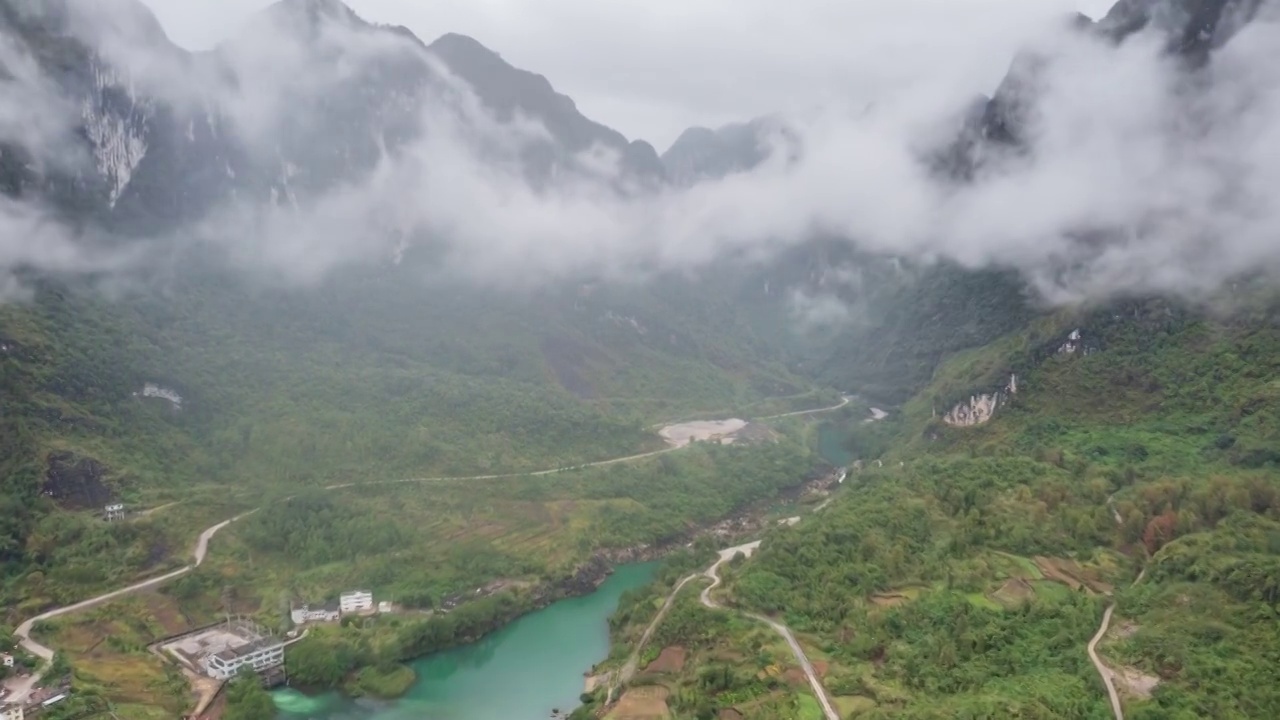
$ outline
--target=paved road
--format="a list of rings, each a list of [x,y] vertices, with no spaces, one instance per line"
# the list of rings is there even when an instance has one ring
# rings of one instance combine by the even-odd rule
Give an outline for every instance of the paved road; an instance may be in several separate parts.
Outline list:
[[[258,511],[255,509],[210,527],[201,533],[194,549],[194,562],[170,573],[140,582],[70,605],[54,609],[28,619],[16,629],[15,634],[24,649],[48,662],[54,657],[54,650],[32,639],[31,632],[37,623],[67,614],[91,608],[129,594],[158,586],[190,572],[204,562],[210,542],[215,535],[233,522]],[[41,678],[38,671],[22,683],[23,687],[14,687],[10,702],[22,702]]]
[[[843,395],[842,400],[839,404],[833,406],[815,409],[779,414],[758,418],[758,420],[767,420],[816,414],[833,411],[845,407],[853,400],[853,396]]]
[[[683,445],[674,445],[659,450],[599,461],[538,471],[468,476],[447,476],[368,481],[360,481],[326,486],[324,490],[335,490],[374,485],[460,481],[509,479],[547,476],[567,472],[631,462],[663,455],[680,450],[688,446],[687,442]],[[832,406],[758,418],[757,420],[769,420],[830,412],[844,407],[852,401],[852,397],[843,395],[841,403]]]
[[[199,536],[194,552],[194,562],[170,573],[134,584],[67,606],[51,610],[26,620],[16,629],[16,634],[23,648],[46,661],[53,659],[54,651],[30,638],[34,624],[59,616],[93,607],[126,595],[157,586],[190,572],[204,562],[210,541],[220,531],[232,523],[261,509],[256,508],[204,530]],[[480,480],[546,476],[586,468],[608,466],[658,456],[681,449],[675,446],[660,450],[574,466],[532,472],[452,477],[402,479],[386,481],[365,481],[325,486],[325,491],[372,485],[457,480]],[[38,671],[18,687],[14,687],[10,702],[22,702],[41,677]],[[763,420],[825,412],[844,407],[852,400],[846,395],[840,404],[831,407],[759,418]],[[722,554],[722,559],[713,569],[726,560]]]

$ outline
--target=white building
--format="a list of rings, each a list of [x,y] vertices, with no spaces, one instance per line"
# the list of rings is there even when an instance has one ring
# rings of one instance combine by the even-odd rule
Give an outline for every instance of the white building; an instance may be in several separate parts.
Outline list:
[[[113,521],[123,519],[125,515],[125,504],[117,503],[104,506],[104,515],[106,520]]]
[[[12,654],[8,653],[0,653],[0,662],[6,667],[11,668],[15,666],[15,658]]]
[[[380,601],[378,604],[378,612],[385,614],[394,612],[394,606],[392,602],[388,601]]]
[[[0,706],[0,720],[24,720],[25,717],[24,708],[21,704],[5,704]]]
[[[372,593],[368,591],[358,590],[341,594],[339,600],[340,609],[342,613],[363,612],[372,610],[374,606],[374,601]]]
[[[305,604],[291,609],[291,619],[296,626],[310,622],[336,622],[340,617],[340,605],[334,601],[320,606],[314,606]]]
[[[216,679],[225,680],[235,677],[242,667],[248,666],[257,671],[282,665],[284,661],[284,642],[275,638],[265,637],[243,646],[227,649],[208,656],[202,662],[208,675]]]

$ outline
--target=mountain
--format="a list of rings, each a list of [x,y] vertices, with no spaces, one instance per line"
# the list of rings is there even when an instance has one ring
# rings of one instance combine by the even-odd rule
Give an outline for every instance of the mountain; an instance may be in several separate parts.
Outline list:
[[[648,425],[712,409],[763,415],[832,403],[831,395],[790,371],[777,345],[759,338],[731,297],[707,293],[697,279],[662,273],[642,284],[575,276],[530,286],[472,283],[444,272],[427,236],[416,253],[400,247],[394,203],[343,204],[346,194],[368,187],[395,190],[401,176],[444,158],[427,151],[464,145],[535,192],[585,176],[609,179],[617,193],[645,192],[664,177],[655,152],[587,119],[543,78],[512,67],[473,40],[449,35],[428,46],[405,30],[369,24],[337,1],[286,0],[257,15],[241,34],[208,52],[189,53],[171,44],[145,6],[131,0],[0,1],[0,30],[16,50],[3,55],[5,90],[40,113],[39,122],[0,127],[0,223],[19,210],[35,215],[30,245],[73,261],[97,252],[138,263],[126,274],[41,267],[5,266],[1,289],[20,288],[0,306],[0,508],[0,592],[13,620],[115,583],[185,563],[186,535],[213,514],[301,489],[361,479],[495,474],[568,466],[660,448]],[[484,567],[539,573],[587,559],[599,538],[560,540],[539,565],[482,533],[468,547],[497,561],[495,566],[457,558],[457,575],[439,575],[431,559],[432,586],[451,593],[492,580]],[[596,527],[611,512],[631,544],[680,531],[682,522],[632,499],[592,497],[574,516],[574,527]],[[325,242],[341,234],[354,255],[335,272],[284,278],[262,259],[278,251],[298,268],[335,250]],[[182,500],[192,512],[107,527],[94,511],[108,498],[145,508]],[[741,494],[717,492],[706,520],[758,499],[794,478],[776,467],[770,481]],[[679,476],[713,479],[697,461]],[[433,535],[430,548],[457,546]]]
[[[1066,20],[1072,30],[1119,44],[1143,31],[1154,32],[1165,39],[1165,52],[1192,69],[1205,63],[1212,51],[1223,46],[1255,17],[1266,0],[1121,0],[1097,23],[1078,13]],[[957,139],[933,159],[940,173],[964,180],[970,179],[984,167],[1006,155],[1025,150],[1026,133],[1045,67],[1055,59],[1033,48],[1020,53],[993,95],[979,99],[965,112]]]
[[[546,77],[515,68],[476,40],[462,35],[447,34],[431,43],[427,48],[448,66],[449,70],[474,88],[480,101],[502,122],[510,122],[521,116],[541,121],[550,135],[549,141],[527,150],[526,159],[536,179],[544,180],[552,176],[565,163],[564,154],[574,155],[601,149],[616,156],[617,165],[623,175],[650,186],[663,180],[663,167],[653,147],[644,141],[629,141],[620,133],[588,119],[578,111],[572,99],[555,91]]]
[[[73,656],[77,695],[110,699],[123,718],[173,718],[188,709],[188,690],[145,649],[155,640],[237,612],[277,625],[290,602],[368,586],[411,607],[439,608],[479,587],[512,587],[435,622],[415,618],[316,632],[299,647],[326,661],[303,667],[331,686],[476,635],[549,598],[546,588],[587,587],[604,561],[686,543],[690,532],[777,496],[811,475],[816,447],[852,473],[833,497],[786,504],[824,510],[767,531],[758,559],[730,563],[725,602],[794,626],[842,708],[871,717],[1105,717],[1108,709],[1084,650],[1111,601],[1119,619],[1101,649],[1133,682],[1133,717],[1275,716],[1277,469],[1277,306],[1266,282],[1223,290],[1219,313],[1161,297],[1108,298],[1079,308],[1044,308],[1015,270],[867,253],[846,237],[811,237],[768,259],[720,259],[700,271],[650,273],[642,279],[576,274],[525,284],[524,248],[490,225],[467,241],[509,251],[515,272],[484,283],[449,274],[446,225],[423,232],[396,212],[425,198],[396,192],[426,169],[440,172],[426,190],[447,197],[483,172],[502,179],[485,205],[458,208],[483,220],[560,189],[663,194],[818,152],[775,117],[687,132],[663,155],[587,118],[545,78],[514,67],[473,39],[451,34],[426,44],[406,29],[370,24],[337,0],[283,0],[213,51],[191,54],[173,45],[148,10],[133,0],[0,0],[3,89],[43,122],[0,125],[0,222],[18,209],[37,214],[30,241],[63,253],[105,247],[146,257],[137,273],[10,267],[22,301],[0,304],[0,582],[7,623],[185,565],[191,540],[211,522],[279,501],[219,536],[206,566],[161,590],[40,626],[38,633]],[[815,709],[783,652],[684,595],[654,638],[689,662],[670,673],[646,672],[680,716],[800,717]],[[1031,128],[1049,53],[1023,52],[995,93],[961,109],[959,139],[936,158],[941,179],[963,185],[992,165],[1034,150]],[[1070,22],[1113,43],[1154,28],[1193,74],[1258,10],[1260,2],[1123,1],[1100,23]],[[696,447],[655,460],[582,470],[580,464],[659,450],[653,426],[680,417],[764,417],[833,404],[833,388],[862,394],[890,412],[876,421],[860,401],[824,417],[777,422],[778,444]],[[108,525],[96,513],[107,498],[157,512]],[[705,568],[697,544],[658,579],[661,585]],[[639,627],[663,604],[638,594],[624,602]],[[444,477],[464,480],[346,487],[349,483]],[[569,468],[523,484],[506,475]]]
[[[801,151],[799,137],[778,117],[761,117],[742,123],[729,124],[714,130],[698,127],[686,129],[661,158],[668,178],[677,185],[688,186],[704,180],[721,178],[734,173],[750,171],[779,153],[783,153],[788,161],[795,159]]]
[[[522,119],[539,123],[549,135],[532,137],[516,150],[525,175],[537,184],[580,173],[600,174],[603,162],[620,188],[646,188],[662,181],[663,170],[654,150],[586,118],[542,77],[514,68],[472,39],[450,34],[427,46],[406,29],[371,25],[341,3],[324,0],[285,0],[260,13],[240,34],[209,53],[189,54],[171,43],[149,10],[136,0],[114,0],[108,5],[72,0],[33,5],[9,0],[0,8],[5,30],[30,53],[38,70],[55,83],[62,103],[81,109],[78,127],[67,128],[62,140],[81,148],[92,159],[69,168],[53,168],[47,156],[11,169],[5,178],[17,195],[36,191],[77,223],[93,222],[118,235],[156,235],[170,232],[232,202],[291,208],[341,184],[357,182],[420,137],[424,115],[466,113],[469,92],[502,124]]]

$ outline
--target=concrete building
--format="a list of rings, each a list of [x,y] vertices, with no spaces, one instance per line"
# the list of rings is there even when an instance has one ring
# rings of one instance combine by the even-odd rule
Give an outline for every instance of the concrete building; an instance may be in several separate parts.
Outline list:
[[[12,654],[8,653],[0,653],[0,662],[5,667],[11,668],[15,666],[15,658]]]
[[[247,666],[258,672],[282,665],[284,661],[284,642],[274,637],[263,637],[247,644],[232,648],[227,648],[204,659],[203,664],[208,675],[216,679],[227,680],[237,675],[241,668]]]
[[[108,522],[120,520],[124,519],[125,515],[125,506],[119,503],[106,505],[104,508],[104,517]]]
[[[372,593],[368,591],[358,590],[340,594],[339,602],[341,613],[365,612],[372,610],[374,606],[374,599]]]
[[[0,720],[24,720],[25,716],[24,707],[20,704],[4,704],[0,706]]]
[[[335,622],[339,620],[341,608],[338,602],[330,602],[323,605],[304,604],[298,607],[291,608],[291,619],[295,625],[301,625],[310,622]]]

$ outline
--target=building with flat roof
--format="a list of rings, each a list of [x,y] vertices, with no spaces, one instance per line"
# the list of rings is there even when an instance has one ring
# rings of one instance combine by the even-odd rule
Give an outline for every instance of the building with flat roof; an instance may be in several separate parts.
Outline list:
[[[0,720],[24,720],[25,716],[24,707],[20,704],[6,704],[0,704]]]
[[[284,642],[274,637],[262,637],[247,644],[234,647],[230,647],[206,657],[203,662],[207,674],[215,679],[227,680],[237,675],[241,668],[248,666],[257,672],[282,665],[284,661]]]
[[[121,503],[115,503],[104,506],[104,516],[107,521],[114,521],[123,519],[125,516],[125,506]]]
[[[342,613],[363,612],[372,610],[374,606],[374,599],[371,592],[362,590],[358,590],[341,594],[339,600],[340,609]]]
[[[339,602],[333,601],[322,605],[306,604],[291,608],[290,618],[296,626],[311,622],[335,622],[339,620],[341,610]]]

